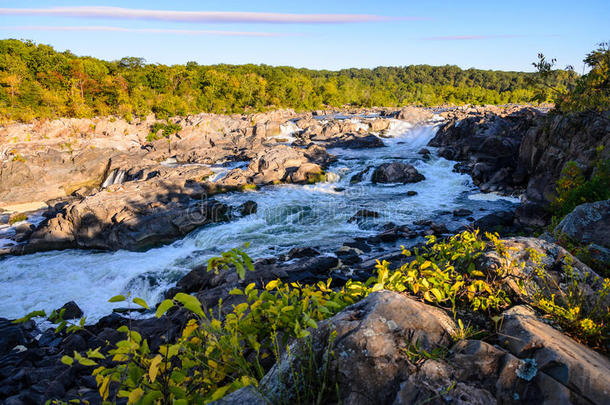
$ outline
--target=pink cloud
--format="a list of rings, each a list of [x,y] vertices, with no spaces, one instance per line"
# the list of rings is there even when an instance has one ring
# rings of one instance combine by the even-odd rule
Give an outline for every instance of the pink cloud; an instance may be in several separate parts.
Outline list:
[[[420,20],[424,18],[410,17],[395,17],[367,14],[299,14],[255,12],[229,12],[207,11],[180,11],[132,9],[115,7],[89,6],[79,6],[77,7],[29,8],[0,8],[0,15],[35,15],[69,17],[152,20],[179,22],[202,23],[269,23],[292,24],[318,24],[341,23],[355,23],[378,22],[404,20]]]
[[[97,31],[120,32],[151,33],[164,33],[190,35],[205,35],[228,36],[240,36],[263,37],[275,37],[288,36],[292,34],[265,32],[233,31],[209,30],[166,29],[146,28],[128,28],[108,26],[11,26],[0,26],[0,29],[17,30],[29,30],[52,31]]]

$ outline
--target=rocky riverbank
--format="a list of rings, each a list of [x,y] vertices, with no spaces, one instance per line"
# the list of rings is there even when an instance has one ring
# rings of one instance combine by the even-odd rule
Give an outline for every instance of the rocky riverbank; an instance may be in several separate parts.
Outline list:
[[[443,211],[428,207],[428,217],[409,223],[389,223],[371,228],[368,221],[384,216],[372,205],[348,212],[349,224],[369,230],[368,236],[348,239],[330,253],[308,246],[258,259],[242,281],[234,271],[207,272],[205,266],[196,266],[164,294],[169,298],[180,292],[194,295],[206,309],[221,308],[225,314],[245,299],[230,292],[251,284],[260,289],[273,280],[311,284],[332,278],[331,288],[341,288],[348,280],[365,281],[373,274],[376,262],[386,260],[393,269],[414,260],[401,254],[398,245],[422,246],[424,236],[446,237],[469,227],[509,235],[523,234],[549,223],[546,209],[564,164],[575,159],[590,174],[597,156],[610,150],[610,125],[607,116],[561,117],[528,107],[471,107],[436,111],[416,108],[300,113],[284,111],[244,116],[203,115],[172,120],[183,128],[168,140],[146,141],[153,119],[130,123],[119,120],[61,120],[0,129],[4,159],[0,167],[0,199],[7,214],[0,215],[13,231],[0,236],[11,241],[0,253],[11,255],[58,249],[143,250],[171,242],[206,224],[235,221],[256,212],[258,204],[245,198],[233,201],[224,194],[277,184],[313,184],[338,175],[329,169],[337,159],[335,151],[379,150],[387,146],[394,119],[409,121],[410,125],[439,125],[428,150],[371,167],[367,163],[348,182],[357,185],[365,179],[377,187],[395,183],[408,188],[431,179],[415,167],[437,155],[455,161],[455,171],[469,174],[480,190],[507,195],[526,195],[521,205],[488,213],[465,208]],[[490,336],[460,336],[460,327],[446,306],[434,306],[412,294],[377,291],[318,325],[312,336],[312,346],[321,356],[332,330],[336,334],[334,350],[338,400],[348,404],[383,403],[546,403],[605,404],[610,397],[608,347],[590,348],[569,336],[531,300],[532,288],[556,295],[568,294],[565,266],[572,268],[586,301],[604,288],[601,278],[547,235],[544,240],[525,236],[505,239],[510,266],[498,250],[487,249],[475,266],[481,274],[490,274],[505,266],[508,274],[502,284],[512,303],[492,322],[485,314],[467,311],[459,315]],[[118,342],[122,334],[115,329],[130,322],[155,351],[164,339],[175,340],[189,319],[182,309],[161,317],[130,320],[116,312],[74,334],[56,333],[31,321],[17,325],[0,319],[0,398],[8,404],[38,404],[49,398],[84,399],[92,403],[101,403],[90,366],[67,366],[60,361],[62,356]],[[257,390],[246,387],[225,397],[218,403],[267,403],[274,400],[291,401],[291,369],[297,357],[284,354],[277,364],[265,364],[266,373]],[[558,225],[557,231],[607,250],[610,226],[607,201],[579,207]],[[537,255],[559,289],[551,290],[530,277],[538,269]],[[22,204],[45,206],[38,210],[18,209]],[[75,303],[67,303],[76,318],[81,316]],[[291,343],[294,354],[300,350],[299,342]],[[521,279],[535,284],[520,286]],[[608,308],[607,296],[600,304]]]

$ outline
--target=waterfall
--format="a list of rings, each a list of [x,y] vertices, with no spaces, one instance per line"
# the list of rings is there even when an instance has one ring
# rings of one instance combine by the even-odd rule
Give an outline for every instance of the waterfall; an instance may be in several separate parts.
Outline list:
[[[121,169],[114,169],[107,177],[104,181],[101,186],[102,189],[110,186],[114,184],[122,184],[125,180],[125,170]]]

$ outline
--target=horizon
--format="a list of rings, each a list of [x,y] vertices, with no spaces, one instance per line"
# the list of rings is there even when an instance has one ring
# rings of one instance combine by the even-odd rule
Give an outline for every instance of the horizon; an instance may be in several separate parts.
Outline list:
[[[331,4],[314,1],[307,4],[287,4],[271,1],[254,5],[239,0],[230,4],[213,1],[202,8],[197,2],[187,1],[172,5],[171,10],[164,10],[164,3],[135,1],[125,7],[118,1],[105,2],[104,6],[87,5],[74,1],[59,1],[50,6],[44,1],[32,1],[24,8],[17,2],[7,1],[0,10],[0,36],[4,39],[30,40],[36,43],[49,45],[59,52],[69,51],[78,56],[89,56],[108,61],[119,60],[124,57],[142,57],[150,64],[178,65],[193,61],[201,65],[256,65],[285,66],[315,70],[373,69],[377,67],[401,67],[415,65],[448,66],[510,72],[531,72],[538,52],[557,59],[556,69],[572,65],[577,73],[584,73],[583,57],[600,43],[608,40],[605,24],[610,18],[610,7],[602,1],[586,1],[578,10],[568,1],[531,3],[520,1],[501,5],[474,1],[467,5],[448,2],[436,8],[426,4],[406,4],[396,1],[386,3],[382,9],[365,2],[339,2]]]

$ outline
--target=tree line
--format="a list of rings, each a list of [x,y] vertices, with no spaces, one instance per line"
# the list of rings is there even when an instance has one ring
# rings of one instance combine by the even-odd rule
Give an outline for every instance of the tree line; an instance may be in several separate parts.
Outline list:
[[[200,65],[195,62],[178,65],[147,64],[143,58],[126,57],[116,61],[106,61],[91,57],[79,57],[69,51],[57,52],[51,46],[27,41],[8,39],[0,41],[0,118],[4,121],[29,121],[37,118],[72,117],[87,117],[103,115],[117,115],[129,119],[154,113],[160,118],[204,112],[235,113],[281,108],[301,110],[350,105],[362,107],[381,106],[460,104],[498,104],[531,102],[536,96],[535,73],[511,72],[472,69],[463,70],[456,66],[415,65],[402,67],[379,67],[372,69],[315,70],[283,66],[255,65]],[[572,71],[555,70],[546,78],[555,88],[568,89],[578,76]]]

